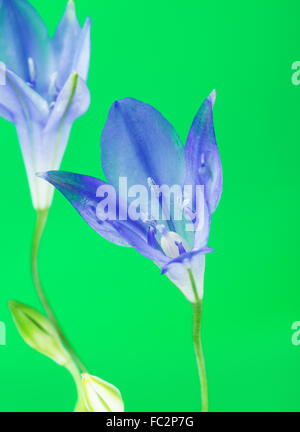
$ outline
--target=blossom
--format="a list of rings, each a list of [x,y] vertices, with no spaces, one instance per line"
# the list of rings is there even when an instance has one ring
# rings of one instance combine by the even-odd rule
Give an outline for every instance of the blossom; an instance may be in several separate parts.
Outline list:
[[[153,260],[192,303],[198,303],[203,297],[203,283],[205,263],[205,254],[212,251],[207,246],[210,228],[211,216],[218,204],[222,193],[222,170],[218,148],[216,142],[213,120],[214,90],[204,102],[197,113],[190,130],[185,147],[170,123],[154,108],[142,102],[128,98],[115,102],[110,111],[101,138],[102,167],[108,183],[92,177],[72,173],[51,171],[40,175],[62,192],[88,224],[103,237],[116,244],[133,247],[144,256]],[[162,212],[157,216],[145,198],[139,198],[139,204],[141,217],[137,220],[129,216],[130,208],[136,202],[131,195],[127,203],[120,188],[120,179],[125,179],[128,186],[140,190],[148,189]],[[167,202],[157,187],[163,185],[172,186],[178,184],[182,191],[188,186],[190,193],[180,203],[181,219],[172,216],[176,206],[174,202]],[[202,186],[200,197],[203,212],[198,211],[197,186]],[[98,206],[104,201],[108,214],[103,218]],[[116,191],[115,195],[104,194],[112,188]],[[188,221],[192,228],[187,229]],[[164,217],[169,212],[168,218]]]
[[[79,24],[76,17],[74,2],[70,0],[63,17],[53,37],[49,37],[44,23],[32,6],[25,0],[2,0],[0,6],[0,60],[5,66],[5,79],[0,86],[0,115],[7,120],[15,124],[28,177],[34,208],[38,210],[43,210],[49,208],[52,202],[53,188],[35,176],[36,172],[54,169],[59,169],[74,120],[85,113],[90,103],[90,97],[86,82],[89,67],[90,49],[90,19],[86,20],[83,29]]]

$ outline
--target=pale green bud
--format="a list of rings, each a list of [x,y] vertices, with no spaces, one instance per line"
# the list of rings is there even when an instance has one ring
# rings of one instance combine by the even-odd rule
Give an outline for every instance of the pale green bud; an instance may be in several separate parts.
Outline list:
[[[9,307],[18,331],[26,343],[34,349],[50,358],[60,365],[65,365],[69,363],[71,359],[61,342],[58,334],[54,327],[51,323],[49,319],[34,309],[18,302],[14,301],[9,301]]]
[[[112,385],[102,380],[97,377],[87,374],[82,374],[82,383],[83,387],[86,406],[89,412],[124,412],[124,404],[120,393],[118,389]]]

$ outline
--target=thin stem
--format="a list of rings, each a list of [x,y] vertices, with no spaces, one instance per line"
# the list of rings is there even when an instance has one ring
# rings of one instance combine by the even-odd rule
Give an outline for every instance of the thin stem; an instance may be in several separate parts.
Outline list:
[[[32,249],[32,260],[31,258],[32,273],[35,286],[41,302],[44,308],[46,313],[54,326],[66,348],[67,348],[70,354],[80,370],[86,373],[86,368],[80,360],[64,335],[48,302],[40,282],[38,271],[38,254],[40,242],[45,226],[47,220],[48,214],[48,209],[43,210],[37,210],[37,219],[33,242]]]
[[[188,270],[189,275],[196,302],[192,304],[193,314],[193,338],[194,346],[197,362],[199,374],[201,387],[201,394],[202,412],[208,412],[208,391],[206,371],[201,339],[201,332],[202,310],[202,300],[199,298],[195,281],[192,271]]]
[[[74,412],[85,412],[87,411],[84,400],[84,394],[82,385],[81,380],[81,376],[75,364],[71,362],[65,367],[68,369],[74,380],[76,385],[78,397],[76,405]]]
[[[204,358],[201,340],[200,332],[201,328],[202,306],[202,301],[199,302],[192,305],[193,309],[193,337],[194,347],[196,355],[201,387],[202,412],[208,412],[208,394],[207,381]]]

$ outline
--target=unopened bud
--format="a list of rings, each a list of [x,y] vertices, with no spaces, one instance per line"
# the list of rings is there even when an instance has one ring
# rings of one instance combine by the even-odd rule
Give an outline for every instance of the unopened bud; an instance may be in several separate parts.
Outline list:
[[[82,382],[84,391],[85,399],[86,406],[89,412],[124,412],[124,404],[120,393],[118,389],[112,385],[102,380],[97,377],[86,374],[82,374]]]
[[[70,357],[61,342],[58,334],[54,327],[48,318],[47,318],[39,312],[32,308],[15,301],[9,301],[9,307],[15,323],[20,334],[27,344],[37,351],[49,357],[60,365],[67,365],[70,361]]]

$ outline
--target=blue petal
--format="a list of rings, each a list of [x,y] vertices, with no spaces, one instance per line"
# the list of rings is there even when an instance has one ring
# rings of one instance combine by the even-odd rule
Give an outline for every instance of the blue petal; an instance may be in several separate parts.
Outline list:
[[[171,266],[176,263],[180,263],[182,264],[186,262],[191,261],[194,256],[199,255],[203,255],[214,252],[214,250],[208,247],[204,247],[202,248],[197,250],[193,250],[189,252],[186,252],[173,259],[166,264],[162,269],[162,274],[163,274],[167,273]]]
[[[221,162],[215,136],[213,121],[213,108],[215,97],[215,92],[213,92],[205,101],[200,108],[194,120],[190,131],[188,137],[186,145],[186,184],[199,185],[204,185],[210,212],[213,213],[218,205],[222,193],[223,179]]]
[[[209,237],[210,232],[211,220],[211,215],[208,208],[207,202],[205,200],[204,205],[204,210],[203,219],[205,219],[200,221],[198,217],[194,225],[195,230],[194,233],[194,241],[193,250],[199,250],[203,248],[207,245]]]
[[[46,27],[37,13],[29,3],[25,0],[3,0],[0,4],[0,61],[2,61],[19,76],[26,82],[31,82],[28,59],[31,58],[35,66],[37,81],[37,89],[43,88],[47,79],[49,48],[49,40]]]
[[[48,103],[42,98],[20,78],[13,72],[7,68],[5,74],[6,85],[0,85],[0,101],[1,113],[7,120],[12,121],[17,124],[19,122],[26,122],[30,123],[34,121],[41,124],[45,124],[49,113]]]
[[[105,183],[98,179],[88,176],[72,173],[60,171],[50,171],[46,173],[39,173],[38,176],[46,180],[58,189],[70,202],[88,224],[103,237],[112,242],[124,246],[128,246],[128,242],[120,236],[114,226],[109,223],[101,222],[96,215],[96,208],[100,201],[97,197],[97,191],[99,187],[104,185]]]
[[[130,220],[122,221],[118,220],[114,220],[113,216],[106,221],[100,220],[97,216],[97,207],[101,199],[97,198],[97,191],[100,186],[106,185],[105,182],[92,177],[71,173],[56,171],[38,174],[57,188],[70,202],[88,224],[103,237],[112,242],[119,245],[133,247],[144,256],[153,260],[163,266],[167,262],[167,258],[159,251],[148,245],[146,231],[141,227],[140,223],[136,223]],[[117,199],[116,205],[119,205]]]
[[[102,165],[104,173],[108,181],[118,188],[119,177],[128,177],[128,187],[135,185],[148,185],[149,177],[159,186],[165,184],[171,186],[177,184],[182,185],[184,177],[184,151],[178,135],[168,121],[154,108],[137,100],[128,98],[115,102],[111,108],[101,139]]]
[[[0,117],[5,119],[11,122],[13,122],[13,118],[11,112],[8,111],[6,107],[1,104],[0,105]]]
[[[41,180],[35,177],[35,172],[50,167],[44,163],[50,164],[48,154],[48,146],[43,144],[43,131],[49,115],[49,108],[47,102],[12,71],[7,68],[5,76],[6,85],[0,86],[0,115],[7,120],[15,123],[28,178],[33,202],[35,208],[47,208],[49,205],[47,199],[52,196],[48,188],[41,184]]]
[[[86,112],[90,104],[90,93],[84,81],[76,74],[72,74],[69,78],[59,95],[53,108],[50,115],[44,130],[44,145],[47,149],[47,169],[52,170],[58,169],[65,151],[72,125],[75,120]]]
[[[91,28],[91,22],[88,17],[85,22],[84,26],[80,33],[77,43],[76,51],[74,53],[74,58],[72,67],[74,71],[78,73],[82,79],[86,81],[88,77],[91,49],[91,34],[90,36]]]
[[[52,71],[57,73],[57,85],[59,89],[61,89],[72,72],[76,72],[86,81],[89,67],[90,53],[90,20],[87,19],[83,29],[81,29],[76,16],[74,1],[70,0],[68,3],[66,10],[54,36],[52,43],[55,59],[55,70]]]

